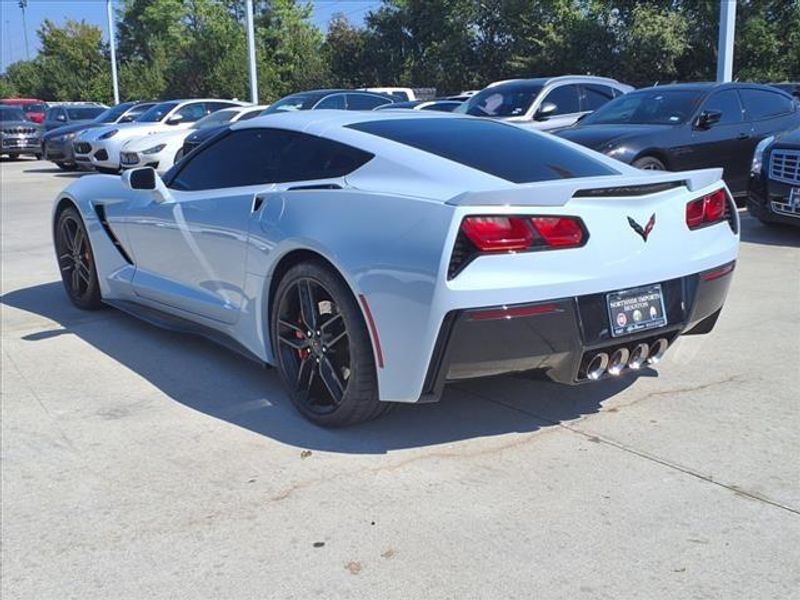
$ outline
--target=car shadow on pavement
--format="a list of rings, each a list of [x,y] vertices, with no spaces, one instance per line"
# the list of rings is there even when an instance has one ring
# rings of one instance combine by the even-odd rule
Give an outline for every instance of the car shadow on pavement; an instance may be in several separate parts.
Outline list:
[[[26,173],[45,174],[53,175],[57,177],[68,178],[76,178],[86,174],[93,173],[89,171],[65,171],[57,167],[51,168],[38,168],[26,169],[22,172]]]
[[[749,215],[740,213],[741,231],[741,242],[776,246],[795,247],[800,247],[800,226],[782,225],[769,225],[761,223],[759,220]]]
[[[0,298],[4,305],[39,315],[59,324],[60,328],[15,334],[26,342],[37,344],[61,335],[75,335],[145,379],[172,399],[192,409],[298,448],[344,453],[379,454],[394,450],[444,444],[461,440],[519,432],[531,432],[600,411],[602,402],[631,385],[636,378],[627,377],[576,387],[558,385],[545,381],[536,381],[524,374],[461,382],[447,387],[443,400],[436,404],[400,405],[379,420],[346,429],[328,430],[317,427],[303,419],[293,408],[276,370],[267,368],[196,336],[165,331],[112,309],[90,312],[77,310],[67,299],[59,281],[8,292]],[[638,376],[655,376],[653,371],[644,371]]]

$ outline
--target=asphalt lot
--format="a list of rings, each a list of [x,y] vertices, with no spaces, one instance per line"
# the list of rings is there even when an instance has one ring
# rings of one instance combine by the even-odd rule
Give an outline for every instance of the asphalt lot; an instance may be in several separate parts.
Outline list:
[[[800,289],[800,231],[768,229],[744,215],[741,253],[728,303],[712,335],[680,339],[656,373],[578,388],[562,387],[518,375],[452,385],[439,405],[403,406],[378,422],[342,431],[317,430],[293,411],[276,375],[202,339],[158,330],[113,310],[84,314],[71,306],[61,289],[48,232],[52,199],[73,178],[42,161],[1,162],[2,248],[2,598],[483,598],[800,598]]]

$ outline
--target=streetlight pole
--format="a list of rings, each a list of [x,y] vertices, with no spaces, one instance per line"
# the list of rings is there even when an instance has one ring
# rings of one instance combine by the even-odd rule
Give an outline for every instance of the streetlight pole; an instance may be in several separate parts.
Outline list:
[[[720,16],[718,50],[717,77],[717,82],[727,82],[732,80],[733,68],[734,42],[736,15],[736,0],[721,0],[720,5]]]
[[[120,100],[119,93],[116,56],[116,45],[114,28],[112,4],[112,0],[107,0],[107,16],[109,37],[111,65],[113,86],[114,104],[119,104]]]
[[[249,76],[251,101],[254,105],[258,103],[257,75],[254,28],[253,5],[252,0],[245,0],[246,8],[246,19],[248,48]]]
[[[27,25],[26,20],[26,11],[28,0],[19,0],[18,4],[22,12],[23,29],[26,54],[26,59],[30,60],[29,46],[28,37]]]

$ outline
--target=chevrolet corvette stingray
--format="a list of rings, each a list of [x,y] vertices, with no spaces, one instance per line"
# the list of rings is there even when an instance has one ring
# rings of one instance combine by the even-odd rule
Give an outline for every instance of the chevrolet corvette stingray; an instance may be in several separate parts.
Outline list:
[[[73,182],[54,200],[53,231],[57,258],[68,299],[84,310],[110,305],[156,324],[202,334],[278,369],[299,412],[321,426],[343,426],[374,418],[394,402],[438,401],[447,381],[517,371],[536,371],[559,383],[578,385],[656,365],[679,335],[711,332],[723,306],[737,255],[739,221],[720,169],[665,173],[639,170],[558,138],[495,121],[442,113],[309,111],[259,117],[236,125],[192,153],[160,178],[152,168],[133,169],[120,176],[92,175]]]

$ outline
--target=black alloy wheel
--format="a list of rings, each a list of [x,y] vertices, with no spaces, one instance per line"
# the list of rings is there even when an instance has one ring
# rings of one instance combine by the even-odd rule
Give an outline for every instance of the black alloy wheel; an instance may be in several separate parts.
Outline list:
[[[57,219],[55,233],[55,246],[63,284],[70,300],[79,308],[90,310],[99,309],[102,305],[92,249],[84,224],[76,208],[70,207],[60,212]]]
[[[371,342],[361,313],[350,290],[341,278],[323,263],[311,261],[292,267],[281,281],[275,295],[272,319],[272,341],[277,365],[297,409],[307,418],[316,424],[329,427],[346,426],[372,419],[383,413],[389,405],[378,400],[376,372]]]

